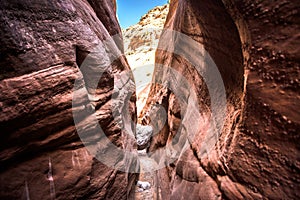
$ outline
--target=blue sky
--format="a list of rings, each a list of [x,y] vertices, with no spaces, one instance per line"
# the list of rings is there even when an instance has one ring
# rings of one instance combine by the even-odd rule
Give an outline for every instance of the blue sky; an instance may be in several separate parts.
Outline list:
[[[122,28],[126,28],[137,23],[141,17],[142,16],[148,12],[146,11],[148,11],[156,6],[161,5],[167,4],[167,0],[117,0],[117,12],[120,24]]]

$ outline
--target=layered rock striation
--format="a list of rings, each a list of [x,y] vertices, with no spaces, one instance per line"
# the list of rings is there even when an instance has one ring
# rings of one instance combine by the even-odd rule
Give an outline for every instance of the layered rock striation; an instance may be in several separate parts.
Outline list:
[[[162,35],[156,56],[156,63],[153,79],[157,84],[151,86],[149,97],[142,113],[144,117],[141,123],[151,125],[158,133],[152,137],[147,153],[152,154],[162,150],[168,150],[165,156],[157,157],[157,162],[168,165],[157,172],[158,195],[163,199],[298,199],[300,195],[299,190],[300,175],[299,150],[299,133],[300,127],[299,102],[299,22],[297,1],[292,0],[279,2],[269,1],[225,0],[221,1],[197,0],[172,0],[165,27],[166,29],[182,33],[197,43],[190,43],[186,40],[181,40],[179,36],[170,37],[170,31],[165,31]],[[209,88],[213,80],[199,74],[193,61],[197,61],[205,75],[217,77],[217,73],[211,74],[212,67],[216,66],[224,84]],[[222,87],[224,87],[226,96],[225,104],[218,104],[220,109],[213,109],[213,101],[222,99]],[[193,104],[192,108],[200,112],[196,118],[186,107]],[[173,53],[174,47],[179,49],[186,57]],[[167,121],[158,113],[166,110]],[[184,151],[179,144],[187,141],[187,147]],[[186,78],[188,87],[180,85]],[[215,116],[221,116],[221,124],[216,120]],[[196,131],[194,137],[189,137],[190,132]],[[170,163],[174,154],[177,159]],[[191,99],[193,91],[197,98]],[[195,55],[195,51],[201,53]],[[225,110],[221,107],[225,105]]]
[[[54,1],[38,0],[24,1],[0,1],[0,30],[1,34],[0,61],[1,68],[0,83],[1,92],[0,101],[1,106],[0,121],[1,132],[0,141],[0,199],[127,199],[131,197],[137,176],[133,173],[127,173],[126,166],[138,166],[134,158],[119,157],[116,165],[124,166],[123,172],[113,167],[109,167],[97,160],[93,154],[85,148],[79,137],[78,130],[86,134],[85,145],[94,145],[103,139],[97,137],[95,126],[99,123],[105,134],[117,147],[131,151],[135,154],[136,145],[134,139],[136,115],[134,89],[131,97],[121,92],[124,85],[129,84],[134,87],[133,80],[131,76],[122,76],[128,79],[123,83],[119,83],[121,74],[130,69],[124,56],[117,57],[123,53],[123,45],[120,28],[115,14],[116,6],[114,1],[74,0]],[[127,114],[122,116],[114,115],[111,108],[113,104],[112,97],[113,93],[123,96],[115,99],[126,99],[127,103],[118,107],[119,111],[127,110]],[[102,76],[97,85],[91,80],[100,72]],[[75,90],[82,91],[73,104],[72,100]],[[120,125],[116,123],[114,118],[118,118],[119,122],[126,124],[127,129],[122,129]],[[77,130],[74,124],[73,114],[81,116],[77,118]],[[75,79],[81,83],[74,88]],[[91,59],[84,61],[89,54]],[[82,67],[83,63],[87,63],[85,68]],[[111,40],[111,36],[119,34]]]
[[[141,148],[147,147],[147,153],[163,167],[155,173],[155,198],[166,199],[299,199],[300,193],[299,132],[300,128],[299,101],[299,6],[296,0],[271,1],[227,0],[171,0],[169,11],[156,55],[153,82],[146,105],[142,112],[140,121],[144,126],[140,130],[146,137],[138,141]],[[1,0],[0,17],[1,36],[0,59],[0,103],[1,107],[0,120],[0,199],[132,199],[139,166],[136,156],[137,143],[134,137],[136,120],[135,89],[132,75],[126,59],[122,54],[124,50],[121,33],[115,14],[116,8],[115,1],[101,0],[70,0],[58,1],[34,0],[23,2],[13,0],[7,1]],[[159,32],[144,31],[124,45],[135,53],[144,54],[141,39],[158,39]],[[146,15],[136,27],[151,27],[151,22],[161,21],[161,12],[166,12],[167,6],[154,9]],[[112,146],[125,150],[131,154],[114,154]],[[124,31],[125,37],[131,34],[129,29]],[[104,134],[99,135],[99,124]],[[108,161],[110,165],[98,161]]]

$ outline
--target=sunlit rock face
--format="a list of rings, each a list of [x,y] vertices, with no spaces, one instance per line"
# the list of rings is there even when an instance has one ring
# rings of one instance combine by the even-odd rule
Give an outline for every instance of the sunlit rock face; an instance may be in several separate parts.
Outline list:
[[[217,135],[210,135],[209,123],[214,115],[223,110],[211,111],[211,97],[207,87],[208,83],[198,74],[191,62],[176,54],[160,50],[156,52],[156,63],[172,68],[185,77],[189,83],[189,87],[182,92],[189,95],[191,90],[196,92],[200,116],[203,120],[185,120],[189,113],[181,110],[180,104],[175,92],[183,89],[179,86],[170,91],[170,85],[176,85],[178,78],[171,74],[171,70],[155,65],[154,80],[160,80],[161,84],[152,85],[146,106],[142,112],[144,124],[149,124],[155,128],[161,121],[157,111],[153,109],[153,105],[161,105],[167,112],[167,122],[152,139],[148,150],[150,154],[166,147],[177,150],[176,145],[181,139],[182,133],[188,129],[194,129],[198,131],[194,138],[188,142],[186,151],[179,151],[177,160],[158,172],[158,193],[162,199],[298,199],[300,195],[299,184],[300,179],[299,144],[300,117],[299,112],[299,38],[299,20],[297,8],[298,2],[294,0],[276,2],[272,1],[224,0],[213,1],[207,0],[172,0],[165,28],[183,33],[202,45],[213,60],[221,75],[226,93],[226,109],[223,126]],[[187,52],[192,56],[188,59],[196,60],[188,43],[180,46],[181,50]],[[169,43],[173,46],[183,43],[171,37]],[[209,71],[209,65],[203,65],[205,71]],[[217,138],[214,143],[205,143],[213,140]],[[162,38],[160,44],[166,44]],[[184,103],[188,103],[188,96]],[[206,141],[207,136],[212,139]],[[204,58],[203,63],[208,62]]]
[[[1,65],[0,86],[0,103],[1,107],[0,118],[0,160],[1,164],[0,175],[0,199],[129,199],[137,175],[118,171],[103,164],[97,160],[84,147],[75,128],[72,113],[72,102],[73,88],[75,79],[83,80],[79,67],[95,46],[100,45],[112,35],[116,35],[121,31],[115,15],[116,6],[113,1],[107,0],[93,1],[73,0],[53,1],[40,0],[20,1],[1,1],[0,16],[0,31],[1,35],[0,60]],[[89,98],[93,100],[93,105],[88,104],[87,93],[83,93],[81,103],[73,106],[76,112],[85,114],[89,112],[94,107],[96,118],[108,138],[118,147],[134,152],[135,140],[133,135],[135,131],[134,122],[136,117],[135,110],[135,97],[134,93],[126,105],[129,109],[127,115],[121,119],[127,124],[127,134],[115,123],[111,108],[111,99],[117,76],[129,68],[125,57],[120,57],[113,61],[108,71],[104,73],[95,91],[89,88],[88,70],[83,79],[87,85],[82,84],[81,89],[85,86],[89,93]],[[101,52],[96,59],[91,61],[91,66],[109,60],[115,52],[123,52],[123,45],[121,36],[117,36],[109,44],[112,51],[107,51],[103,48],[97,53]],[[88,131],[94,128],[87,117],[79,126],[83,131]],[[121,157],[118,164],[123,165],[132,162],[133,167],[136,161]],[[127,83],[133,84],[132,78]]]
[[[124,53],[126,57],[134,75],[137,88],[137,112],[139,117],[141,110],[144,106],[149,92],[150,87],[149,83],[151,82],[152,77],[154,68],[156,47],[157,47],[161,33],[163,29],[169,9],[169,4],[155,7],[141,17],[138,23],[127,28],[122,30],[124,43]]]
[[[155,50],[158,44],[159,38],[164,27],[165,20],[169,10],[169,4],[162,6],[158,6],[150,10],[144,15],[143,15],[138,23],[127,28],[123,30],[124,45],[125,49],[125,54],[130,64],[134,68],[143,65],[150,64],[154,64],[154,58]]]

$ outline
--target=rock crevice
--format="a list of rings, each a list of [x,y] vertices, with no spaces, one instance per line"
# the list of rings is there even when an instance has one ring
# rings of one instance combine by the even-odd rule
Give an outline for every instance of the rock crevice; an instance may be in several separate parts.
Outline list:
[[[299,101],[299,21],[297,0],[270,1],[244,0],[172,0],[169,5],[157,7],[142,17],[140,23],[122,31],[125,37],[124,43],[116,15],[116,1],[104,0],[32,0],[24,2],[0,0],[0,31],[1,35],[0,60],[0,130],[0,199],[133,199],[139,168],[137,149],[147,148],[147,155],[153,156],[155,161],[166,166],[149,175],[155,177],[152,183],[138,182],[141,188],[152,188],[155,199],[299,199],[300,193],[299,132],[300,128]],[[132,54],[144,55],[154,53],[152,46],[162,34],[155,55],[155,68],[148,98],[138,121],[137,115],[134,79],[124,53],[128,55],[129,60],[144,65],[153,60],[146,56],[141,60]],[[208,79],[205,75],[222,78],[222,84],[218,85],[216,79]],[[115,149],[124,150],[131,154],[119,154]],[[99,162],[105,155],[110,164]],[[131,31],[135,28],[147,30],[137,33]],[[165,17],[164,31],[154,29],[161,28]],[[146,50],[143,46],[146,40],[146,47],[152,47]],[[124,46],[130,50],[124,52]],[[99,125],[103,130],[100,135]]]

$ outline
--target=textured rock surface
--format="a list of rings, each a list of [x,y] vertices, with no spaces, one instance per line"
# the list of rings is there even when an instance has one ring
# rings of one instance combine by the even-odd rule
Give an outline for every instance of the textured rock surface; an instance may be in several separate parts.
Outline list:
[[[145,125],[150,123],[155,128],[160,119],[152,105],[159,104],[167,110],[168,115],[167,124],[152,139],[148,152],[154,152],[163,147],[175,145],[172,140],[182,124],[198,128],[198,133],[185,152],[181,152],[177,161],[158,171],[159,196],[163,199],[299,199],[300,193],[300,159],[299,132],[300,128],[299,101],[299,49],[299,2],[295,0],[283,1],[276,1],[220,0],[216,1],[204,0],[172,0],[165,27],[185,34],[202,44],[216,64],[223,78],[227,97],[227,109],[225,123],[217,143],[211,151],[204,155],[200,150],[205,137],[208,133],[207,124],[194,121],[188,123],[181,120],[180,106],[174,94],[161,85],[152,85],[146,107],[142,110],[145,117],[142,121]],[[177,55],[162,51],[156,51],[156,62],[168,66],[184,75],[197,95],[201,115],[209,120],[211,115],[210,104],[210,98],[204,81],[197,73],[188,61]],[[163,83],[172,84],[169,71],[161,71],[157,65],[154,72],[154,79],[161,79]],[[189,46],[182,46],[183,50],[189,51]]]
[[[1,46],[0,51],[0,102],[1,106],[0,119],[0,159],[1,163],[0,176],[0,199],[125,199],[129,198],[131,190],[134,186],[137,175],[124,173],[107,167],[90,155],[83,146],[76,132],[72,114],[72,95],[74,80],[81,77],[78,68],[94,46],[99,45],[111,36],[121,32],[115,14],[116,5],[111,0],[69,0],[57,1],[35,0],[29,1],[1,0],[0,19]],[[92,104],[97,108],[95,114],[106,135],[118,146],[134,152],[135,139],[121,130],[114,122],[110,107],[112,103],[110,99],[116,81],[122,72],[129,69],[126,59],[122,57],[113,62],[108,73],[104,73],[95,92],[89,89],[88,70],[84,76],[89,94],[98,100]],[[109,51],[99,48],[103,52],[93,61],[92,65],[110,59],[116,50],[123,51],[122,37],[118,36],[111,44],[114,51]],[[136,119],[134,94],[129,103],[129,114],[122,120],[127,122]],[[87,103],[87,94],[84,93],[81,105],[75,106],[75,110],[81,113],[87,113],[91,107]],[[80,126],[83,130],[88,131],[94,128],[86,118]],[[129,131],[132,135],[135,129],[133,123]],[[121,158],[120,163],[133,161]]]
[[[146,54],[148,50],[149,51],[154,51],[157,46],[159,38],[165,22],[169,9],[169,4],[162,6],[158,6],[150,10],[144,15],[143,15],[138,23],[123,30],[124,43],[125,51],[125,55],[128,57],[129,61],[133,61],[138,62],[133,58],[139,58],[144,60],[137,63],[142,64],[148,61],[142,57],[145,57],[138,54],[142,53]],[[131,55],[136,57],[131,57]]]

